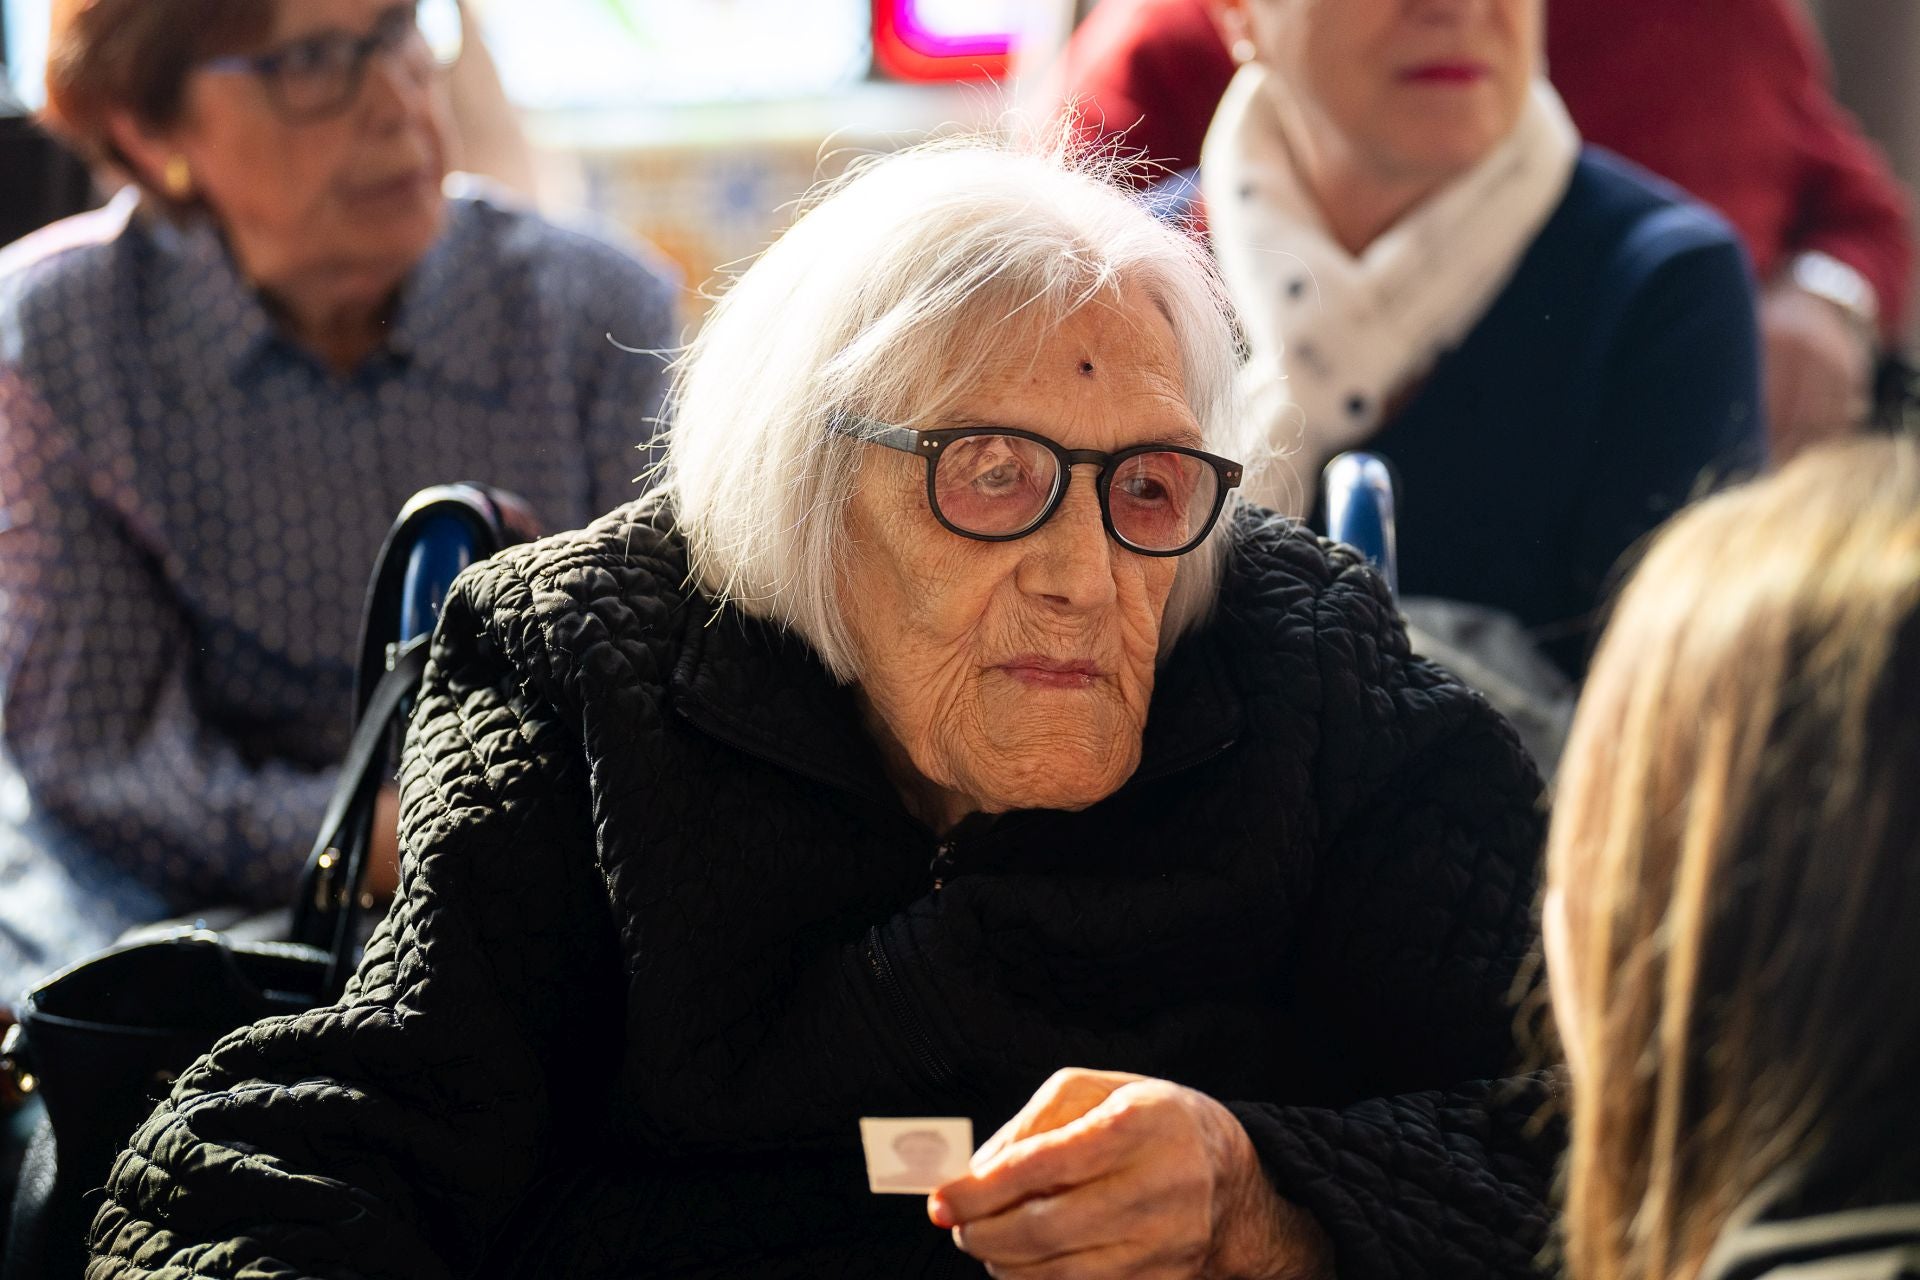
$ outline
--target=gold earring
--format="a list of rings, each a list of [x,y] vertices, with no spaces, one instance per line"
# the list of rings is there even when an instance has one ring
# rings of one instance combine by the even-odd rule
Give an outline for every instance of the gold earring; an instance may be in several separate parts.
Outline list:
[[[186,201],[193,193],[193,181],[190,166],[185,156],[177,153],[166,161],[162,177],[163,185],[167,195],[177,201]]]
[[[1257,55],[1257,48],[1251,39],[1243,36],[1233,41],[1229,50],[1231,58],[1236,64],[1244,65],[1253,61]]]

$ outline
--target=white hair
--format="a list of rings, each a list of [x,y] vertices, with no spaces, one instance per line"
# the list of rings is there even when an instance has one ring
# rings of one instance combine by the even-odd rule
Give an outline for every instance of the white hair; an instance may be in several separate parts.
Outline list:
[[[1239,457],[1232,384],[1238,355],[1224,292],[1209,256],[1190,236],[1153,218],[1136,197],[1107,181],[1111,159],[1017,150],[1010,142],[940,140],[862,163],[815,194],[805,214],[738,279],[713,310],[676,371],[665,466],[695,580],[708,594],[790,628],[810,643],[836,678],[851,682],[861,675],[839,593],[844,517],[864,445],[830,428],[837,415],[849,412],[909,427],[931,427],[1006,346],[1094,301],[1112,302],[1123,287],[1142,290],[1169,320],[1204,449]],[[1223,517],[1203,546],[1180,558],[1163,625],[1161,652],[1206,617],[1217,594],[1231,521]]]

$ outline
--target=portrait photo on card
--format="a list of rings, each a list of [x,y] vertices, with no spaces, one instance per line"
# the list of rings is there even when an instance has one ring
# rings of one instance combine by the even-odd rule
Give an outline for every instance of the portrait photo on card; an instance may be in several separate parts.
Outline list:
[[[943,1184],[966,1174],[973,1148],[971,1119],[942,1117],[862,1117],[860,1126],[870,1189],[873,1193],[926,1194]]]

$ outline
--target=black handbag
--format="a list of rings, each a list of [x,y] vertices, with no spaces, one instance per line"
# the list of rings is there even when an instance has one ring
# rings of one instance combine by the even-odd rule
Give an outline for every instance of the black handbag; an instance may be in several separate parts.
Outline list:
[[[406,505],[381,549],[367,597],[357,682],[355,733],[294,898],[290,940],[244,942],[189,921],[159,938],[109,948],[52,975],[29,992],[1,1052],[22,1086],[44,1099],[45,1115],[23,1162],[1,1280],[48,1280],[81,1275],[85,1234],[115,1155],[179,1074],[225,1033],[270,1016],[303,1011],[338,999],[364,942],[358,926],[374,805],[401,724],[426,665],[428,632],[457,570],[533,533],[531,518],[518,499],[472,484],[426,489]]]

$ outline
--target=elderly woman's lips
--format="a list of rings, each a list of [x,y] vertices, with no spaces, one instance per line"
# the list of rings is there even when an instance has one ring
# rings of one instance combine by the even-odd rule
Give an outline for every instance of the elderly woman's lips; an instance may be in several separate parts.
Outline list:
[[[1463,85],[1476,83],[1488,77],[1490,70],[1485,64],[1469,62],[1433,62],[1405,69],[1400,74],[1399,78],[1404,82],[1420,84],[1449,85]]]
[[[1081,661],[1064,661],[1035,656],[1022,656],[1000,664],[999,669],[1020,682],[1041,688],[1068,689],[1084,688],[1093,684],[1104,674],[1096,663]]]

